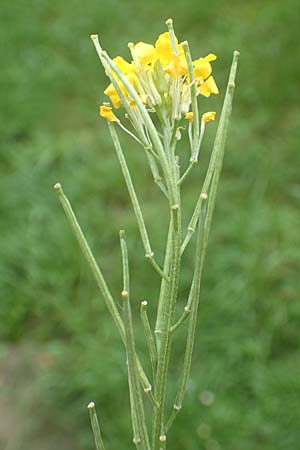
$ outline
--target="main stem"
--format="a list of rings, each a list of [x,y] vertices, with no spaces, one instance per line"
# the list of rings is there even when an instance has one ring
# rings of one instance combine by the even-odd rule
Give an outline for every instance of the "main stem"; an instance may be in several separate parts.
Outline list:
[[[173,323],[174,310],[177,296],[179,275],[180,266],[181,228],[180,197],[180,192],[178,187],[177,192],[177,203],[176,207],[171,208],[172,237],[171,238],[171,259],[169,285],[166,290],[166,297],[164,301],[163,319],[161,323],[160,347],[158,357],[158,362],[155,387],[155,395],[158,405],[154,410],[153,426],[152,445],[152,450],[159,450],[164,436],[164,416],[166,392],[166,387],[171,347],[171,327]]]

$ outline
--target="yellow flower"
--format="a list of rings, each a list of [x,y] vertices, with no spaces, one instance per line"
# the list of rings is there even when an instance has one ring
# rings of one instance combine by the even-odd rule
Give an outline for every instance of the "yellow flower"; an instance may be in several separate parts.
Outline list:
[[[133,46],[133,49],[134,53],[140,62],[143,68],[144,68],[155,59],[156,55],[156,51],[153,45],[142,42],[139,42]]]
[[[155,44],[155,47],[160,60],[162,64],[163,65],[167,65],[169,62],[173,53],[172,50],[171,42],[169,32],[165,32],[159,36]]]
[[[113,61],[122,72],[126,75],[130,73],[134,72],[135,68],[134,67],[131,63],[129,63],[124,59],[120,56],[116,56],[118,57],[113,58]]]
[[[112,108],[109,106],[105,105],[101,105],[100,107],[99,114],[102,118],[103,117],[109,121],[119,121],[119,120],[112,111]]]
[[[180,77],[186,74],[187,72],[187,66],[186,61],[181,58],[177,55],[173,53],[172,53],[169,64],[164,68],[164,71],[170,75],[176,77]]]
[[[218,88],[213,77],[211,75],[207,80],[200,85],[197,89],[200,94],[206,97],[208,97],[212,94],[218,94],[219,92]]]
[[[189,121],[190,122],[192,122],[194,117],[193,112],[187,112],[185,115],[185,119]]]
[[[202,122],[205,122],[206,123],[210,121],[215,120],[216,112],[212,111],[208,112],[207,112],[202,115]]]
[[[193,61],[194,69],[194,74],[195,78],[200,78],[201,80],[205,79],[209,77],[212,71],[212,67],[209,61],[213,61],[217,58],[215,54],[210,54],[203,58],[199,58],[198,60]]]

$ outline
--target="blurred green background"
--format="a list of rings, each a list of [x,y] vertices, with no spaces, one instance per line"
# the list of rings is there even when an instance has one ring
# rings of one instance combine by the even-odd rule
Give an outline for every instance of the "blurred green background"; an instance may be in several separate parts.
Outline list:
[[[220,110],[233,50],[238,49],[241,53],[232,123],[206,263],[193,369],[184,407],[169,438],[170,450],[300,450],[300,357],[299,350],[300,306],[299,299],[300,201],[299,156],[300,91],[299,0],[208,1],[150,0],[67,1],[55,0],[10,1],[2,0],[0,36],[2,45],[1,84],[0,270],[1,278],[0,331],[0,447],[6,450],[90,450],[94,448],[86,406],[90,400],[96,401],[108,450],[132,448],[124,351],[104,304],[86,267],[52,187],[59,180],[71,200],[113,293],[117,298],[121,285],[120,254],[117,230],[127,229],[131,262],[133,303],[140,354],[146,353],[138,318],[139,300],[148,298],[153,319],[158,289],[157,276],[146,263],[126,191],[105,123],[98,118],[98,106],[104,99],[102,92],[107,83],[89,37],[90,33],[99,33],[103,45],[113,57],[118,54],[128,57],[127,41],[153,42],[165,29],[164,21],[172,16],[180,40],[189,39],[194,57],[213,52],[219,55],[213,70],[222,95],[200,101],[202,110]],[[161,261],[166,228],[165,203],[152,181],[142,151],[126,137],[121,136],[143,207],[157,257]],[[185,224],[190,216],[208,158],[217,124],[212,123],[208,128],[200,167],[196,168],[184,188]],[[181,368],[185,333],[183,328],[175,341],[168,400],[171,406]],[[178,313],[184,304],[191,277],[193,254],[192,244],[184,259]],[[183,162],[187,156],[183,144],[180,153]]]

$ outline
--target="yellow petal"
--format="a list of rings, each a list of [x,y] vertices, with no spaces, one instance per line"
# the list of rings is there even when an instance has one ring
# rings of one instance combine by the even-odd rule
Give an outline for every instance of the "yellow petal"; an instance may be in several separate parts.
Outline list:
[[[213,77],[211,75],[207,80],[200,85],[197,89],[200,94],[206,97],[208,97],[212,94],[218,94],[219,92],[218,88]]]
[[[108,96],[110,96],[114,95],[118,96],[118,94],[113,84],[111,82],[105,90],[104,89],[104,94]],[[120,82],[118,82],[118,85],[121,91],[121,92],[125,94],[127,91],[124,85]]]
[[[168,64],[169,64],[170,61],[173,53],[172,50],[171,40],[170,37],[169,32],[165,32],[159,36],[155,44],[155,47],[160,60],[162,65],[164,66]]]
[[[119,109],[121,105],[121,101],[119,96],[116,94],[117,95],[113,95],[109,96],[110,100],[113,105],[115,109]]]
[[[133,73],[129,73],[127,76],[128,79],[134,88],[137,90],[137,86],[138,80],[137,76]]]
[[[189,121],[190,122],[192,122],[194,117],[193,112],[187,112],[185,115],[185,119]]]
[[[113,84],[111,82],[105,90],[104,89],[104,94],[108,96],[114,107],[114,108],[118,109],[121,105],[121,101],[119,96]],[[127,91],[123,84],[119,82],[118,85],[122,93],[126,95]]]
[[[112,108],[106,105],[101,105],[99,110],[99,114],[102,118],[103,117],[109,121],[117,121],[119,120],[112,111]]]
[[[127,61],[120,56],[116,56],[118,57],[113,58],[113,61],[122,72],[126,75],[130,73],[134,72],[134,68],[132,64],[127,62]]]
[[[138,42],[140,43],[135,44],[133,49],[143,68],[144,67],[145,67],[155,59],[156,55],[156,51],[153,45],[142,42]]]
[[[208,112],[207,112],[202,115],[202,122],[205,122],[206,123],[210,121],[215,120],[216,112],[212,111]]]
[[[217,59],[217,56],[215,54],[211,53],[209,54],[203,58],[204,60],[209,62],[213,61]]]
[[[210,63],[203,58],[199,58],[201,59],[196,60],[193,62],[194,68],[194,74],[195,78],[200,78],[201,80],[206,79],[210,75],[212,71],[212,67]]]
[[[180,77],[186,74],[187,72],[187,66],[186,61],[185,61],[177,55],[173,53],[172,53],[169,64],[164,68],[164,71],[170,75],[176,77]]]

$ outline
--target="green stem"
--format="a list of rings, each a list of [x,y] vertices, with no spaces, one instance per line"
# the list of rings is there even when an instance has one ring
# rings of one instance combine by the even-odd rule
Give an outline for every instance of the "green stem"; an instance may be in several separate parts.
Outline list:
[[[168,286],[164,278],[161,283],[159,299],[158,304],[157,315],[155,329],[155,334],[157,347],[159,352],[160,346],[162,329],[162,325],[164,314],[164,308],[165,304],[164,300],[166,295],[167,288]],[[171,214],[168,233],[164,263],[163,272],[169,275],[170,269],[172,249],[172,231],[173,227],[172,220],[172,214]]]
[[[191,311],[190,316],[184,361],[183,367],[183,371],[178,392],[176,397],[171,416],[166,425],[166,432],[169,430],[172,424],[182,407],[182,404],[190,372],[194,342],[199,301],[200,286],[205,251],[204,248],[204,239],[205,233],[204,229],[205,223],[205,215],[203,210],[199,221],[197,242],[195,254],[195,266],[193,279],[189,297],[190,297],[190,307]]]
[[[136,357],[135,344],[131,311],[130,302],[129,273],[128,252],[125,237],[125,233],[122,229],[120,232],[120,240],[122,256],[123,276],[123,287],[122,296],[124,311],[124,321],[127,357],[128,368],[129,388],[131,392],[130,397],[132,402],[133,418],[132,422],[133,428],[134,440],[137,440],[137,448],[139,448],[139,443],[142,450],[150,450],[150,444],[145,419],[144,407],[142,398],[140,385],[138,377],[138,370]]]
[[[214,144],[215,162],[215,166],[208,199],[206,216],[205,220],[199,220],[198,227],[198,235],[195,259],[195,269],[191,291],[192,299],[191,301],[192,309],[189,321],[188,333],[184,360],[183,371],[179,389],[176,397],[172,414],[167,424],[166,429],[168,430],[172,424],[181,408],[190,372],[194,342],[195,337],[197,314],[199,302],[202,270],[207,247],[212,218],[215,206],[217,189],[221,172],[227,134],[232,107],[232,105],[239,52],[234,52],[233,60],[219,124]]]
[[[193,168],[194,166],[197,162],[196,160],[190,160],[189,165],[184,173],[181,177],[178,182],[179,187],[180,186],[189,174]]]
[[[180,211],[178,209],[172,209],[172,247],[170,273],[170,281],[168,287],[167,295],[165,299],[164,312],[162,324],[161,341],[160,349],[158,357],[158,363],[155,387],[155,396],[159,405],[154,412],[152,444],[153,450],[160,450],[160,437],[163,433],[164,429],[164,412],[165,406],[166,386],[172,340],[170,330],[172,325],[176,300],[177,296],[179,272],[180,268],[180,243],[181,239],[180,234]]]
[[[102,438],[98,420],[94,402],[90,402],[88,406],[89,411],[90,415],[91,424],[94,436],[96,450],[105,450],[105,447]]]
[[[154,253],[152,250],[143,216],[137,196],[135,190],[128,167],[114,126],[113,123],[108,121],[108,126],[119,161],[124,179],[127,187],[140,232],[141,238],[145,251],[145,256],[149,261],[154,269],[158,272],[160,276],[164,278],[168,281],[168,278],[166,274],[164,274],[162,270],[156,261],[154,257]]]
[[[174,52],[177,56],[178,55],[177,42],[175,41],[177,41],[173,26],[173,21],[172,19],[168,19],[166,22],[166,24],[168,27],[171,43],[173,54]]]
[[[79,224],[69,201],[65,195],[59,182],[54,187],[59,196],[62,205],[66,215],[80,246],[80,247],[94,277],[99,290],[102,295],[111,314],[124,344],[126,343],[124,325],[121,317],[99,267],[83,233]],[[137,359],[137,363],[139,374],[144,391],[152,402],[154,406],[158,404],[157,403],[153,396],[151,385],[144,371],[138,358]]]
[[[155,341],[151,328],[148,317],[147,310],[147,305],[148,305],[147,301],[142,301],[141,304],[141,309],[140,311],[141,315],[141,319],[143,326],[146,339],[150,357],[152,369],[153,379],[154,381],[155,376],[157,360],[157,350]]]
[[[193,64],[190,50],[189,45],[187,41],[182,43],[184,51],[188,69],[188,73],[190,80],[190,87],[192,107],[193,117],[193,121],[192,123],[193,127],[193,131],[192,152],[191,159],[197,161],[197,151],[199,139],[199,117],[197,97],[197,92],[195,83],[194,72]]]
[[[208,198],[207,194],[206,193],[202,193],[199,198],[197,202],[196,206],[191,219],[188,226],[187,231],[187,233],[181,247],[181,255],[182,255],[196,229],[198,220],[201,210],[203,202],[204,201]]]
[[[174,333],[181,325],[187,318],[190,315],[191,311],[191,304],[192,300],[191,293],[192,290],[191,290],[189,295],[188,300],[180,317],[177,321],[171,328],[171,332]]]

